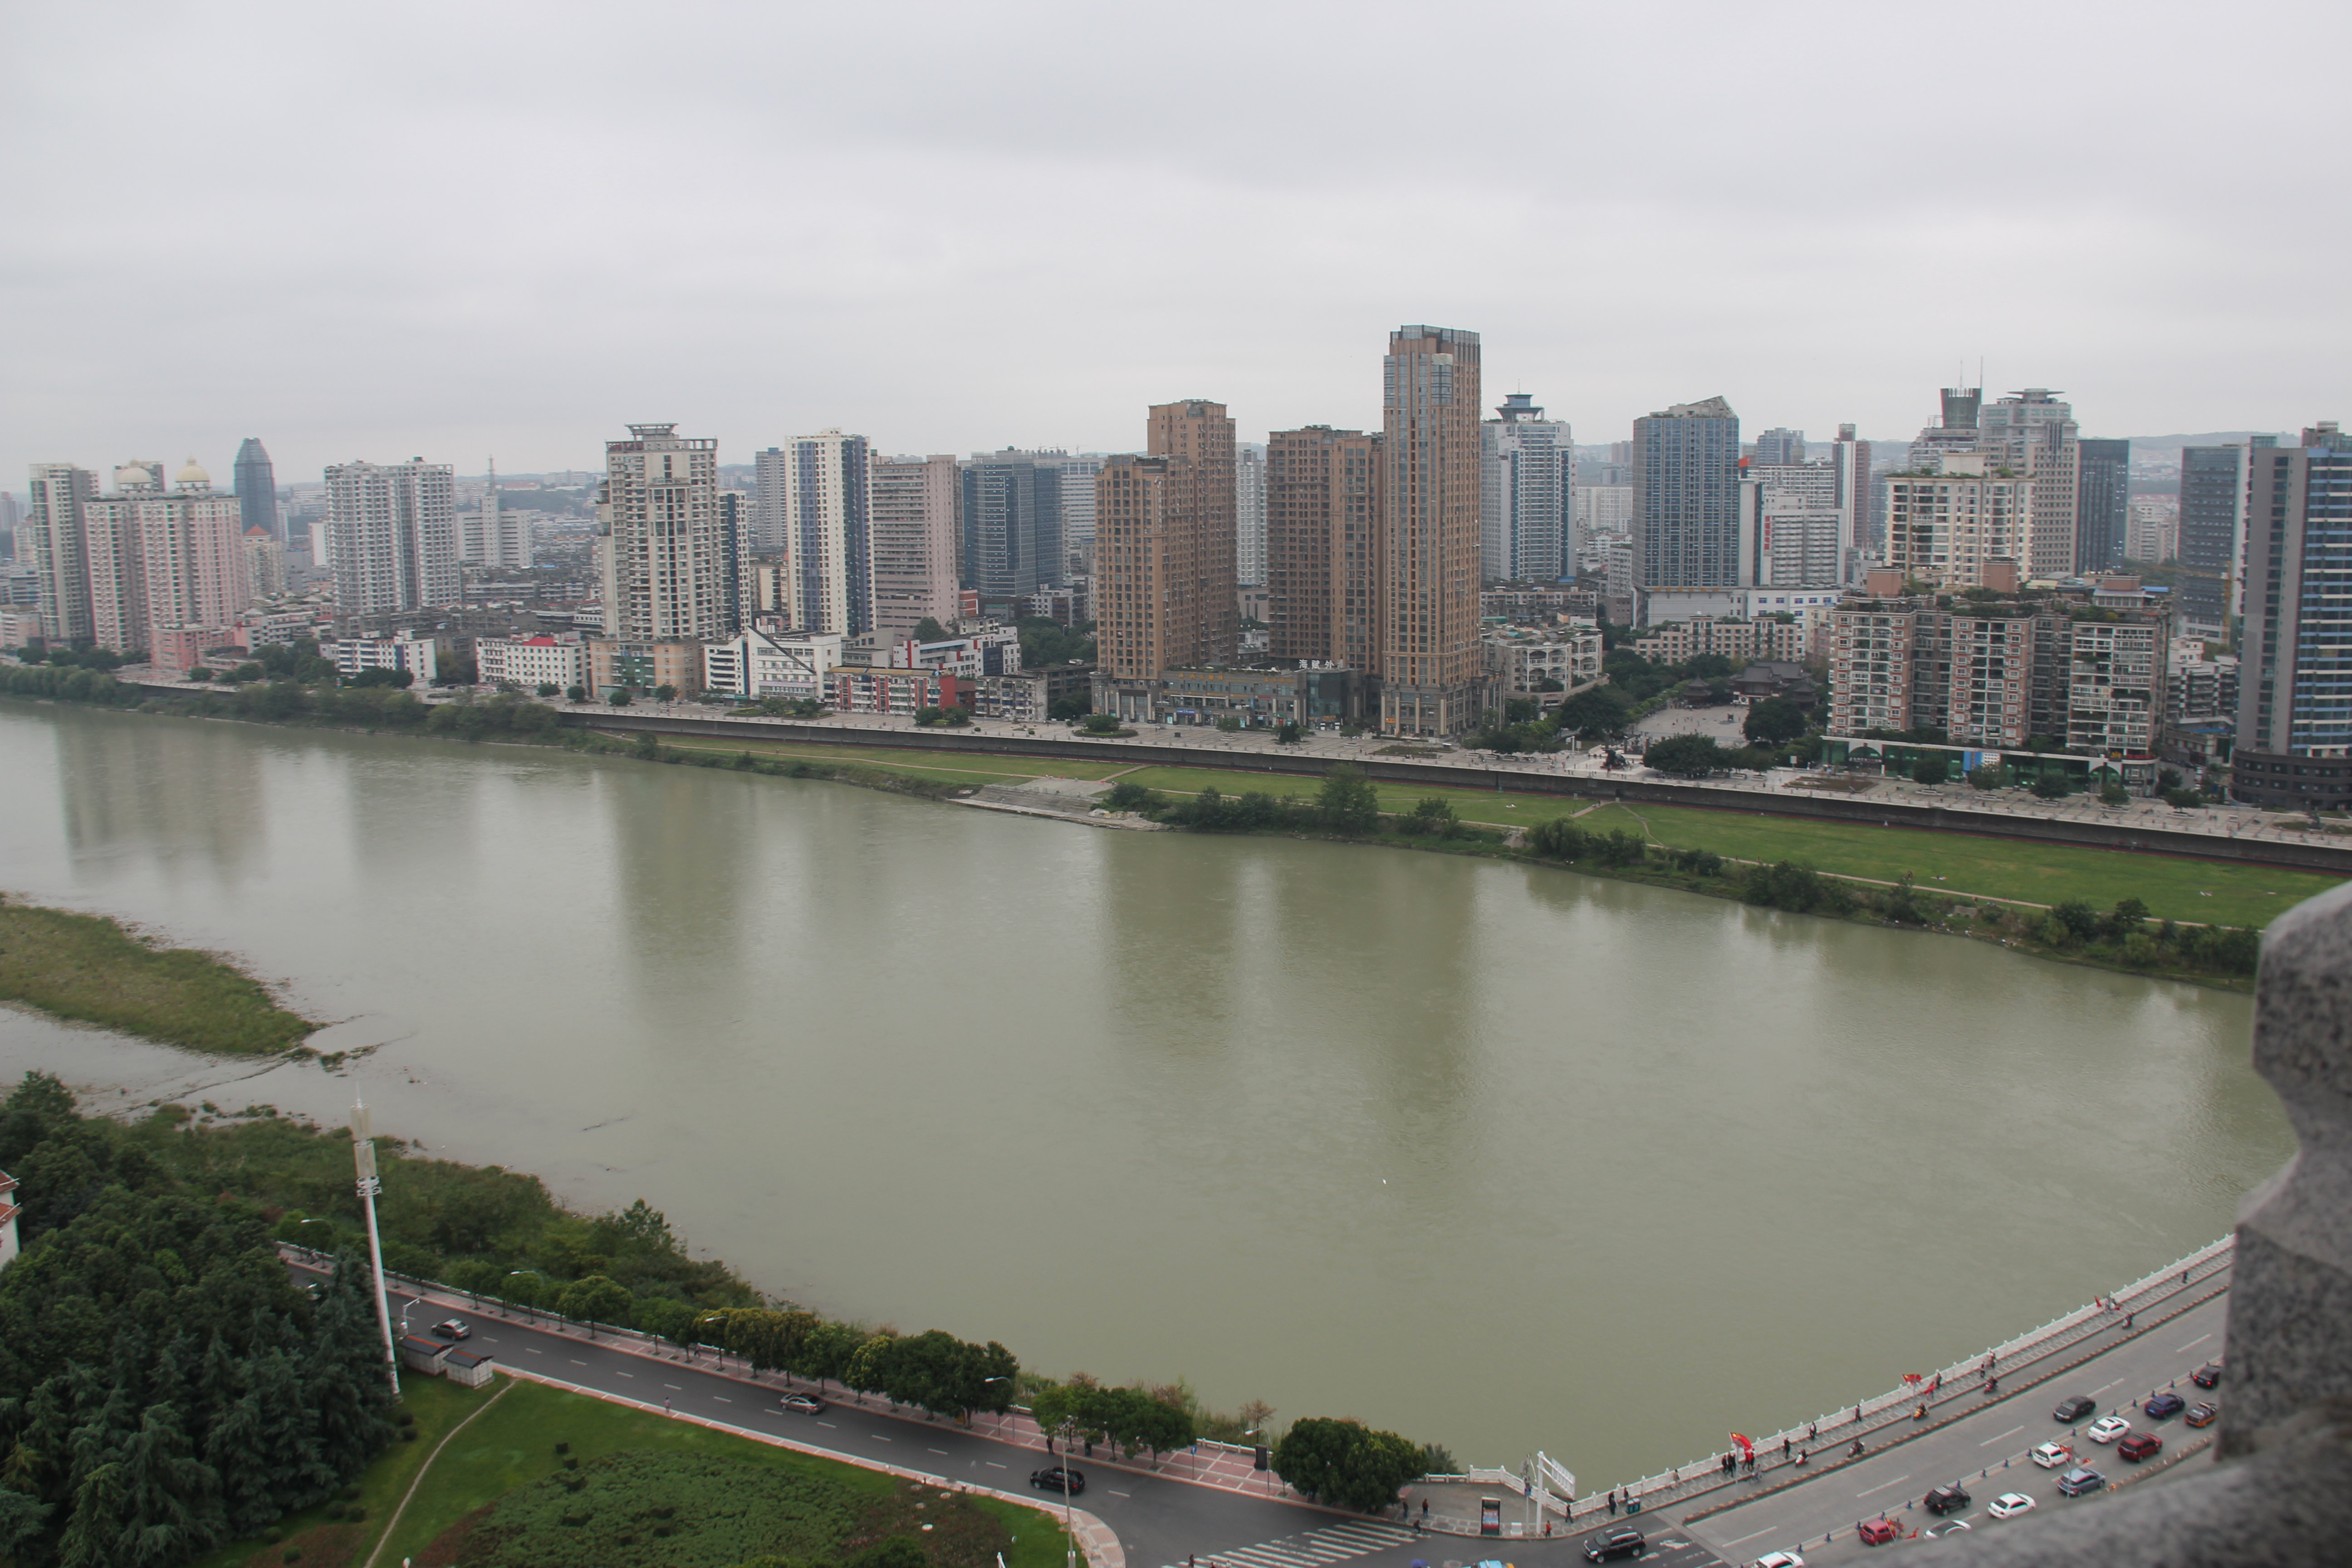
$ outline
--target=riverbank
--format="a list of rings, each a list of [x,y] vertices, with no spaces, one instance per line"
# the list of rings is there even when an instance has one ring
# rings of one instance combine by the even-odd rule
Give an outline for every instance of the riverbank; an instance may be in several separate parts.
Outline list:
[[[268,1055],[296,1047],[321,1026],[278,1005],[268,987],[221,955],[178,948],[134,933],[111,919],[39,907],[0,894],[0,999],[19,1002],[59,1018],[95,1025],[189,1049],[236,1055]]]
[[[1217,823],[1215,831],[1271,831],[1559,864],[1599,876],[1840,919],[1972,938],[2032,956],[2240,991],[2251,987],[2260,930],[2277,912],[2338,883],[2327,873],[2137,850],[2005,839],[1986,835],[1776,816],[1759,812],[1591,800],[1563,795],[1369,780],[1382,831],[1330,835],[1286,805],[1276,823]],[[404,692],[366,689],[315,694],[327,704],[290,702],[280,687],[140,702],[142,711],[376,732],[381,728],[471,742],[507,741],[647,762],[826,781],[937,800],[1045,777],[1122,783],[1189,797],[1265,777],[1257,769],[1136,765],[1117,758],[1033,758],[1012,754],[908,752],[902,749],[636,731],[632,737],[554,722],[554,710],[509,697],[426,709]],[[1551,856],[1526,849],[1517,836],[1571,821],[1579,833],[1639,839],[1642,852]],[[1388,831],[1426,799],[1445,801],[1461,836],[1433,845],[1426,835]],[[103,698],[121,706],[124,688]]]

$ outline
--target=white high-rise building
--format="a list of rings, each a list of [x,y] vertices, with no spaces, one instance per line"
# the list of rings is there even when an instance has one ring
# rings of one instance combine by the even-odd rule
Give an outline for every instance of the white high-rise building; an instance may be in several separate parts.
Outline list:
[[[535,562],[528,519],[505,510],[493,461],[489,464],[488,478],[478,509],[461,517],[461,558],[464,563],[500,570],[530,570]]]
[[[960,539],[958,465],[954,456],[877,457],[872,458],[870,498],[873,579],[873,628],[892,643],[910,638],[920,621],[929,616],[943,626],[956,616],[958,598],[957,551]]]
[[[872,628],[874,611],[870,495],[871,464],[866,438],[829,428],[788,443],[787,529],[793,570],[793,621],[798,630],[857,636]]]
[[[1512,393],[1497,409],[1498,418],[1481,424],[1480,508],[1482,574],[1489,581],[1557,580],[1575,571],[1575,550],[1571,518],[1573,451],[1570,426],[1566,421],[1547,421],[1528,393]]]
[[[1851,579],[1852,566],[1852,510],[1840,502],[1840,473],[1835,462],[1749,463],[1741,479],[1742,538],[1754,541],[1754,586],[1835,587]]]
[[[1063,544],[1066,574],[1091,574],[1093,571],[1096,517],[1095,478],[1104,465],[1100,455],[1055,453],[1041,455],[1039,468],[1051,469],[1056,476],[1056,506]]]
[[[1633,487],[1629,484],[1579,484],[1571,487],[1574,500],[1572,517],[1574,534],[1582,548],[1598,533],[1630,533],[1633,510]]]
[[[721,518],[715,439],[677,437],[674,423],[631,425],[629,439],[606,442],[606,470],[597,502],[605,633],[625,638],[713,637],[731,635],[739,624],[738,589],[743,575]]]
[[[2029,578],[2056,579],[2076,572],[2080,471],[2079,428],[2069,404],[2060,401],[2050,388],[2027,387],[1984,406],[1979,416],[1979,448],[1995,466],[2032,477],[2032,510],[2023,564]]]
[[[83,504],[100,492],[96,474],[68,463],[37,463],[31,465],[27,517],[18,532],[19,555],[37,572],[44,636],[52,642],[68,643],[92,637],[88,555],[83,518]]]
[[[1938,458],[1941,473],[1896,473],[1885,479],[1885,564],[1941,592],[1987,586],[1986,563],[1999,558],[2021,565],[2030,537],[2034,496],[2032,478],[2000,468],[1984,453],[1947,452]]]
[[[348,616],[461,603],[462,592],[453,467],[415,458],[402,464],[380,465],[359,460],[325,469],[327,552],[335,575],[337,611]]]
[[[1265,446],[1258,443],[1238,442],[1235,447],[1235,469],[1236,583],[1261,586],[1266,582],[1266,531]],[[1067,526],[1067,509],[1065,505],[1066,531]]]

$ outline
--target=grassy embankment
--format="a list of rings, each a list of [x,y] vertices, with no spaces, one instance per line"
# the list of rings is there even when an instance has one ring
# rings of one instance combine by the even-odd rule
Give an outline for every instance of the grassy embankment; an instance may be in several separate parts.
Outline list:
[[[1912,876],[1923,891],[2043,907],[2078,900],[2104,910],[2125,899],[2139,899],[2156,920],[2259,927],[2292,905],[2337,884],[2337,877],[2274,867],[1965,834],[1690,807],[1603,805],[1572,795],[1374,782],[1382,812],[1402,815],[1424,797],[1446,798],[1465,825],[1508,829],[1568,816],[1591,832],[1628,831],[1671,849],[1705,849],[1742,863],[1793,861],[1835,877],[1885,884]],[[1176,796],[1215,787],[1227,795],[1250,788],[1311,798],[1317,778],[1249,769],[1135,767],[1118,761],[965,755],[945,762],[913,761],[904,749],[759,742],[748,747],[761,760],[841,761],[866,771],[960,788],[1024,782],[1034,777],[1119,778]],[[660,751],[734,756],[747,748],[732,742],[663,739]],[[1441,847],[1467,853],[1501,853],[1492,841],[1454,840]]]
[[[86,1022],[177,1046],[221,1053],[266,1054],[293,1048],[320,1026],[278,1005],[264,985],[217,955],[142,941],[110,919],[0,901],[0,998],[23,1002],[59,1017]]]
[[[405,1408],[416,1415],[417,1440],[394,1445],[362,1479],[358,1524],[330,1520],[325,1507],[285,1521],[285,1544],[247,1542],[213,1553],[196,1568],[256,1568],[282,1562],[289,1546],[307,1568],[376,1561],[441,1564],[454,1560],[468,1526],[504,1525],[526,1532],[508,1544],[527,1553],[595,1548],[595,1521],[569,1529],[545,1526],[527,1489],[598,1472],[598,1462],[624,1454],[697,1461],[704,1472],[738,1473],[746,1484],[780,1476],[808,1484],[809,1497],[793,1506],[805,1516],[831,1502],[838,1518],[808,1521],[835,1532],[836,1548],[940,1521],[945,1500],[874,1472],[541,1384],[506,1379],[479,1391],[413,1375],[404,1378]],[[939,1568],[966,1568],[959,1560],[985,1544],[984,1563],[1002,1549],[1007,1568],[1054,1568],[1063,1561],[1066,1539],[1056,1521],[1042,1510],[988,1498],[970,1500],[984,1518],[971,1541],[941,1540],[932,1556]],[[654,1560],[691,1568],[724,1568],[745,1554],[697,1538],[692,1507],[681,1509]],[[444,1449],[442,1438],[478,1414]],[[655,1542],[630,1543],[654,1553]]]

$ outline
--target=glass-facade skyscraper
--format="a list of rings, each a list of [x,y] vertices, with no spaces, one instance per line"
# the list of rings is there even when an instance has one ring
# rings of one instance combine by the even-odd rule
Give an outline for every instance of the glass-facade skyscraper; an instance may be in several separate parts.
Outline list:
[[[241,532],[248,532],[257,527],[283,542],[277,510],[273,463],[257,437],[245,437],[233,463],[233,486],[240,509]]]
[[[1636,578],[1639,588],[1727,588],[1742,585],[1739,506],[1740,434],[1738,417],[1721,396],[1667,408],[1634,421],[1633,536]]]
[[[2080,573],[2097,573],[2119,567],[2125,558],[2126,535],[2129,521],[2130,443],[2127,439],[2089,438],[2078,442],[2075,570]]]
[[[1066,454],[1007,449],[971,457],[962,468],[962,585],[978,591],[985,608],[1059,583],[1065,556],[1061,507],[1061,464]]]
[[[2231,617],[2231,577],[2234,571],[2242,475],[2246,447],[2230,446],[2186,447],[2181,449],[2177,586],[2178,614],[2183,634],[2226,639]]]

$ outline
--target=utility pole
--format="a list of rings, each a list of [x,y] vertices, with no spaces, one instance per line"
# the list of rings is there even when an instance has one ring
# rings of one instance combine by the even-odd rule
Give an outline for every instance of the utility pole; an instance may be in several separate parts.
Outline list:
[[[370,1247],[373,1289],[383,1349],[386,1376],[394,1400],[400,1395],[397,1357],[393,1336],[374,1201],[383,1189],[377,1172],[370,1114],[362,1100],[355,1100],[351,1118],[358,1194],[363,1205]]]

